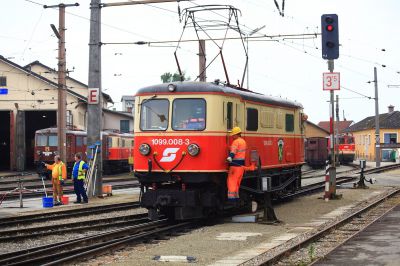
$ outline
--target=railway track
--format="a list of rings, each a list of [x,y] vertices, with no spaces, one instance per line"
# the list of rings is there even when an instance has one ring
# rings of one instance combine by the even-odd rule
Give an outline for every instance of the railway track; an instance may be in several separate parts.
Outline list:
[[[84,216],[98,214],[113,211],[120,211],[132,209],[139,208],[140,206],[139,202],[129,202],[127,203],[123,203],[103,205],[84,208],[64,210],[62,211],[50,212],[35,214],[2,218],[0,222],[0,228],[17,225],[23,225],[40,222],[51,220],[60,220],[80,216]]]
[[[349,214],[338,220],[332,221],[321,228],[314,229],[312,233],[301,235],[286,243],[284,248],[279,246],[269,252],[272,255],[265,254],[265,258],[258,262],[257,265],[308,265],[316,260],[325,256],[352,237],[356,235],[370,224],[374,222],[385,214],[399,204],[400,198],[400,188],[396,188],[391,190],[386,194],[379,197],[371,202],[367,202],[362,206],[355,209]]]
[[[308,179],[313,178],[324,177],[325,175],[325,170],[309,170],[307,171],[303,171],[302,174],[302,179]],[[339,168],[336,168],[337,172],[335,173],[340,174],[344,174],[355,173],[360,169],[358,165],[354,164],[350,164],[346,166],[349,166],[353,168],[351,169],[349,169],[343,170]],[[319,174],[313,175],[315,173],[320,172],[323,171],[323,174]]]
[[[137,225],[129,226],[102,233],[81,238],[37,247],[26,250],[8,253],[4,254],[0,254],[0,265],[58,265],[61,263],[99,254],[123,247],[132,243],[138,243],[151,239],[157,238],[164,235],[182,231],[194,226],[191,222],[172,224],[166,219],[156,221],[141,223]]]
[[[44,196],[43,185],[36,185],[34,186],[24,186],[25,191],[23,193],[23,198],[31,198]],[[140,186],[139,182],[135,180],[129,180],[124,183],[120,183],[124,181],[118,180],[120,181],[108,181],[103,184],[112,184],[113,191],[114,190],[130,188],[136,188]],[[19,192],[15,192],[9,193],[13,188],[0,188],[0,202],[4,196],[4,200],[15,199],[19,198]],[[63,194],[74,194],[73,186],[71,183],[67,183],[67,184],[63,189]],[[47,193],[50,194],[52,193],[52,189],[47,189]],[[52,187],[50,184],[46,186],[50,188]]]
[[[86,231],[91,230],[96,230],[96,231],[110,228],[117,227],[132,225],[148,221],[148,213],[140,213],[142,214],[128,215],[118,216],[114,217],[83,221],[76,222],[62,223],[56,225],[55,227],[53,224],[49,225],[8,230],[0,231],[0,242],[13,242],[21,240],[30,238],[34,239],[45,236],[50,235],[58,235],[68,233],[74,233]]]

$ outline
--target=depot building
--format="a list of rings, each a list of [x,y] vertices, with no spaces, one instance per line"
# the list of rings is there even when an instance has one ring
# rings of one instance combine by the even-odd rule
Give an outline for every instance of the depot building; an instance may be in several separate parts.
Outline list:
[[[14,170],[21,171],[34,169],[33,161],[36,130],[57,126],[58,90],[58,75],[57,71],[37,61],[31,63],[26,66],[21,66],[0,55],[0,167],[0,171]],[[66,117],[67,129],[80,130],[87,130],[87,106],[88,86],[85,84],[70,77],[66,77]],[[103,130],[111,130],[129,133],[133,131],[133,118],[131,112],[120,112],[108,109],[114,103],[108,94],[102,93],[101,97],[103,110]]]

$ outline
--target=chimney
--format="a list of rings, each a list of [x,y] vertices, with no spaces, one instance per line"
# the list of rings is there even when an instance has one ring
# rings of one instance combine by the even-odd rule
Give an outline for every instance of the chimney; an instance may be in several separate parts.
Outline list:
[[[394,112],[394,106],[393,105],[389,105],[388,108],[388,113],[390,113]]]

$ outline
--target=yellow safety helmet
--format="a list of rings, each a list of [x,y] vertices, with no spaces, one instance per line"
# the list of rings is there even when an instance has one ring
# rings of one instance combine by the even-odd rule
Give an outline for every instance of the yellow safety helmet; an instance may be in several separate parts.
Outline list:
[[[241,127],[235,127],[229,132],[230,134],[230,136],[236,135],[242,132],[240,128]]]

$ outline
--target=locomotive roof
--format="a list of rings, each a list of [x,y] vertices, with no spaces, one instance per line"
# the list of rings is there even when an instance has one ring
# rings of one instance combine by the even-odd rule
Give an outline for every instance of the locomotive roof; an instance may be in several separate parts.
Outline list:
[[[202,82],[174,82],[170,83],[165,83],[147,87],[139,89],[135,95],[146,94],[150,93],[156,95],[159,93],[167,93],[171,94],[173,93],[168,91],[168,85],[172,84],[176,85],[176,92],[197,92],[201,93],[208,92],[213,92],[237,95],[245,100],[273,105],[288,107],[293,108],[303,108],[302,104],[297,102],[285,99],[279,97],[269,96],[258,93],[248,90],[237,88],[230,87],[214,83]]]
[[[132,137],[133,137],[133,134],[127,133],[119,133],[106,131],[102,131],[102,135],[105,136],[111,135],[112,136]],[[44,128],[46,129],[41,129],[34,132],[37,134],[57,134],[57,128]],[[66,130],[66,133],[69,134],[84,136],[88,135],[86,131],[76,130]]]

